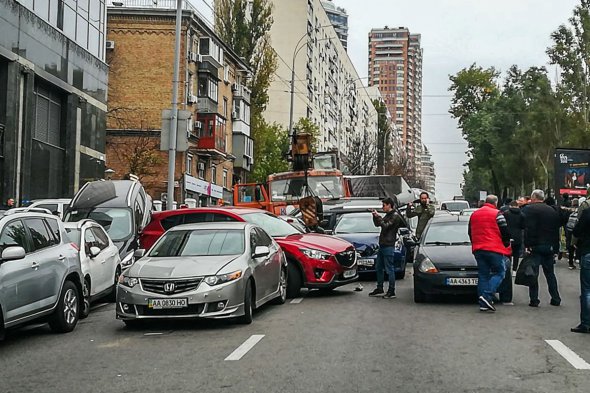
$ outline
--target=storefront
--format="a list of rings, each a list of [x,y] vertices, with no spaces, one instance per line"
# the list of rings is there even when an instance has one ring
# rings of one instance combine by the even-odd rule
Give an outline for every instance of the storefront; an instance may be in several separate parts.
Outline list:
[[[223,199],[223,187],[211,183],[194,177],[186,174],[185,173],[184,178],[185,198],[193,198],[198,201],[197,205],[200,207],[209,206],[214,206],[218,204],[220,199]]]

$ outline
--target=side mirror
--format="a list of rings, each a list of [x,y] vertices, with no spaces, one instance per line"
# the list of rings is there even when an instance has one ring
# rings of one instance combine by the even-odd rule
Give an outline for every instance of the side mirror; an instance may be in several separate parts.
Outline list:
[[[93,258],[97,257],[100,253],[101,251],[99,247],[93,246],[94,247],[90,247],[89,254],[91,258]]]
[[[138,249],[136,250],[135,250],[133,255],[136,260],[141,258],[145,256],[146,249]]]
[[[254,260],[255,259],[263,257],[267,257],[270,253],[270,251],[269,247],[265,246],[257,246],[254,251],[253,256]]]
[[[26,254],[26,253],[23,247],[17,246],[12,246],[5,249],[4,249],[1,256],[2,262],[17,260],[24,259]]]

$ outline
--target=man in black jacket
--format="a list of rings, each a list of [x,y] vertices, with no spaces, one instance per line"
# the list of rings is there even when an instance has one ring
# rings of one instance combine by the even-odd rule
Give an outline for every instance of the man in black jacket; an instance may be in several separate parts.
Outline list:
[[[544,203],[545,196],[543,190],[534,190],[531,196],[531,203],[522,211],[525,219],[525,233],[524,244],[527,252],[534,261],[533,267],[535,272],[535,283],[529,287],[530,302],[529,306],[534,307],[538,307],[539,303],[539,288],[538,281],[539,267],[542,267],[544,274],[546,278],[551,299],[550,304],[554,306],[560,306],[561,300],[558,289],[558,285],[554,270],[554,255],[559,252],[559,230],[562,224],[559,214],[555,208]]]
[[[511,240],[512,262],[511,264],[510,258],[506,258],[506,273],[502,282],[498,289],[499,293],[499,301],[506,305],[512,305],[513,290],[511,269],[517,271],[520,256],[522,251],[522,247],[524,223],[524,217],[518,205],[518,202],[514,200],[509,203],[508,208],[503,213],[506,220]]]
[[[572,332],[581,333],[590,333],[590,209],[584,209],[573,230],[573,234],[577,239],[576,246],[580,256],[580,287],[581,291],[580,302],[581,306],[580,319],[580,324],[576,327],[571,329]]]
[[[388,299],[395,298],[395,283],[394,256],[395,246],[398,229],[404,225],[401,216],[394,211],[394,200],[390,198],[386,198],[382,200],[383,211],[387,214],[382,218],[377,211],[373,210],[373,222],[375,226],[381,228],[379,239],[379,249],[375,265],[377,280],[377,288],[368,295],[372,297],[381,296]],[[384,269],[388,273],[389,285],[386,295],[383,289],[384,277]]]

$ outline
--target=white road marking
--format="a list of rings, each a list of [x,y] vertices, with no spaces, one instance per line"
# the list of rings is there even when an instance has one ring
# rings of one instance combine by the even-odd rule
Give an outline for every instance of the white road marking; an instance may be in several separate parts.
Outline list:
[[[302,302],[303,300],[303,298],[301,297],[297,298],[295,298],[289,303],[294,304],[298,304]]]
[[[151,336],[162,335],[165,333],[159,332],[151,332],[149,333],[145,333],[144,336]]]
[[[225,361],[235,361],[239,360],[251,350],[265,335],[253,335],[249,338],[241,345],[235,350],[227,357],[226,356]]]
[[[590,370],[590,365],[583,359],[559,340],[545,340],[546,343],[550,345],[553,349],[569,362],[573,367],[579,370]]]

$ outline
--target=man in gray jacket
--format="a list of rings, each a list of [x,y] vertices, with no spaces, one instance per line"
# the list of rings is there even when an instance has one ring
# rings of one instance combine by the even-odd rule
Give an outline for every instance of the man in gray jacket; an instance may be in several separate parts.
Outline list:
[[[434,216],[435,212],[435,207],[429,203],[429,194],[425,191],[420,194],[420,204],[414,209],[412,208],[412,204],[408,204],[406,210],[406,214],[407,218],[418,217],[418,223],[416,231],[416,236],[419,240],[429,220]]]

